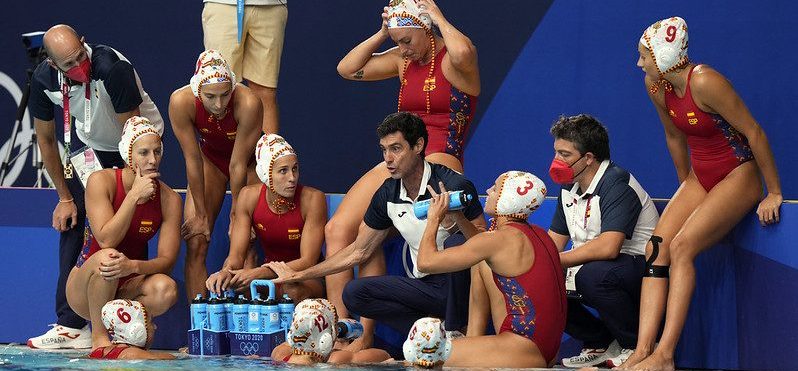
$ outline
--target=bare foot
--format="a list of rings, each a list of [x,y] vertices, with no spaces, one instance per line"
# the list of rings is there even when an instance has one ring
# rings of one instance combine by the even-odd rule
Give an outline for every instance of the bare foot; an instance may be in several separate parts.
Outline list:
[[[637,363],[635,366],[631,367],[632,370],[649,371],[674,371],[675,367],[674,362],[672,356],[668,357],[659,352],[654,352],[641,362]]]
[[[631,356],[623,363],[621,365],[612,369],[619,370],[624,370],[631,369],[637,364],[647,358],[650,354],[649,352],[645,352],[641,350],[635,350]]]

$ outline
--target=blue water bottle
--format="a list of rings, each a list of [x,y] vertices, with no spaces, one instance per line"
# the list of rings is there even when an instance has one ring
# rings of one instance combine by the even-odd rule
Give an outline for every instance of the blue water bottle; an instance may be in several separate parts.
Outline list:
[[[285,293],[280,300],[278,304],[280,315],[280,328],[284,329],[288,329],[292,321],[294,309],[294,304],[291,298]]]
[[[239,297],[234,301],[233,312],[233,326],[232,328],[234,332],[244,333],[248,331],[249,309],[249,302],[243,295],[239,295]]]
[[[363,328],[362,324],[358,321],[353,319],[340,319],[336,325],[339,339],[352,340],[362,336],[363,332]]]
[[[463,191],[455,191],[449,193],[449,210],[459,210],[464,208],[473,200],[473,196],[471,194],[467,194]],[[414,203],[413,207],[414,213],[417,219],[422,220],[427,218],[427,212],[432,200],[430,199],[425,200]]]
[[[277,300],[274,299],[270,299],[264,302],[263,310],[265,325],[262,331],[269,333],[277,332],[280,328],[280,312]]]
[[[228,290],[225,294],[225,296],[223,300],[226,316],[227,331],[233,331],[234,327],[234,297],[235,293],[231,290]]]
[[[207,315],[207,303],[201,294],[197,294],[196,298],[192,300],[190,307],[191,321],[191,329],[199,329],[203,327],[203,322],[206,321]]]
[[[248,328],[248,332],[255,333],[262,332],[260,328],[261,322],[260,318],[261,316],[261,310],[262,302],[258,297],[252,299],[249,303],[249,309]]]
[[[208,302],[207,306],[208,320],[210,324],[210,330],[220,332],[227,331],[226,316],[224,305],[224,303],[215,293],[211,293]]]

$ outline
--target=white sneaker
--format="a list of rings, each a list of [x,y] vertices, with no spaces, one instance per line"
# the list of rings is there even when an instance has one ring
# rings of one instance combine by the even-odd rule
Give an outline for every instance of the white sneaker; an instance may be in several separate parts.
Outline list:
[[[628,349],[622,348],[617,356],[607,359],[607,368],[613,368],[618,367],[626,361],[633,353],[635,349]]]
[[[562,362],[563,366],[571,368],[591,367],[600,365],[609,359],[618,355],[621,350],[620,345],[614,340],[606,349],[591,349],[587,348],[583,349],[579,355],[572,357],[563,359]]]
[[[91,334],[88,324],[81,329],[75,329],[55,324],[51,324],[52,328],[42,335],[28,339],[27,345],[31,348],[38,349],[62,349],[71,348],[76,349],[87,348],[91,348],[92,343]]]

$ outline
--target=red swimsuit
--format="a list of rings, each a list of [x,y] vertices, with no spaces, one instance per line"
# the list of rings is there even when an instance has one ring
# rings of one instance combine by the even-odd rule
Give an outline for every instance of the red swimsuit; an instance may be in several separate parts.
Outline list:
[[[264,253],[265,262],[278,261],[286,262],[298,259],[301,255],[300,248],[301,235],[304,225],[304,220],[302,216],[300,200],[303,187],[298,184],[293,201],[295,208],[283,214],[276,214],[272,212],[266,199],[267,186],[263,184],[261,190],[257,205],[252,215],[252,223]]]
[[[515,277],[503,277],[493,272],[494,281],[503,294],[507,313],[499,332],[512,332],[532,340],[545,358],[547,363],[551,362],[557,355],[566,320],[567,304],[565,293],[564,277],[557,248],[544,230],[534,225],[511,223],[509,225],[523,232],[534,247],[534,262],[527,272]]]
[[[442,60],[447,51],[445,47],[436,55],[433,76],[427,83],[429,65],[421,65],[417,62],[409,62],[401,82],[404,86],[401,91],[399,111],[408,111],[419,115],[426,125],[429,138],[425,153],[446,153],[454,156],[462,161],[466,133],[475,113],[477,101],[477,97],[469,95],[453,87],[443,74],[442,66]],[[425,88],[430,90],[430,112],[427,113]]]
[[[161,204],[159,183],[156,179],[155,197],[141,205],[137,205],[126,233],[123,239],[115,248],[131,260],[148,260],[148,242],[159,230],[162,220]],[[87,227],[88,235],[84,244],[83,250],[75,266],[79,267],[95,253],[102,249]],[[116,190],[113,202],[113,208],[115,212],[120,208],[126,196],[126,193],[122,179],[122,169],[116,169]],[[136,275],[131,275],[119,279],[118,287],[122,287],[125,282]]]
[[[90,353],[88,357],[94,359],[118,359],[119,355],[126,349],[130,346],[124,346],[114,345],[112,346],[104,347],[100,347],[95,349]],[[112,349],[106,354],[104,354],[104,350],[108,348]]]
[[[706,191],[710,190],[738,166],[754,158],[746,137],[741,134],[720,115],[702,111],[696,104],[692,98],[690,87],[690,79],[693,69],[688,75],[684,97],[680,98],[673,91],[665,92],[665,102],[668,113],[674,125],[687,136],[692,168],[699,181]]]
[[[233,91],[227,109],[228,111],[221,120],[216,119],[213,115],[207,112],[199,98],[195,98],[195,105],[196,109],[194,125],[200,136],[200,147],[201,151],[208,159],[212,163],[229,179],[230,175],[229,172],[230,162],[237,132],[237,123],[235,119],[234,111],[235,91]],[[254,162],[254,152],[252,157],[248,163]]]

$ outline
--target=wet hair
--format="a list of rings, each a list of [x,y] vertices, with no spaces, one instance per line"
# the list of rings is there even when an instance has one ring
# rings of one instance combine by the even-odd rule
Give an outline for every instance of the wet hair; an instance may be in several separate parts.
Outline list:
[[[424,138],[421,154],[423,158],[428,141],[428,133],[425,125],[421,118],[417,115],[409,112],[396,112],[388,115],[377,128],[377,132],[378,138],[382,139],[386,136],[397,132],[401,132],[404,138],[408,142],[411,147],[415,145],[419,138]]]
[[[610,158],[609,138],[607,130],[595,117],[585,114],[580,114],[573,116],[560,116],[557,121],[553,124],[550,130],[551,135],[556,139],[562,139],[572,142],[582,156],[588,152],[592,153],[599,162]]]

